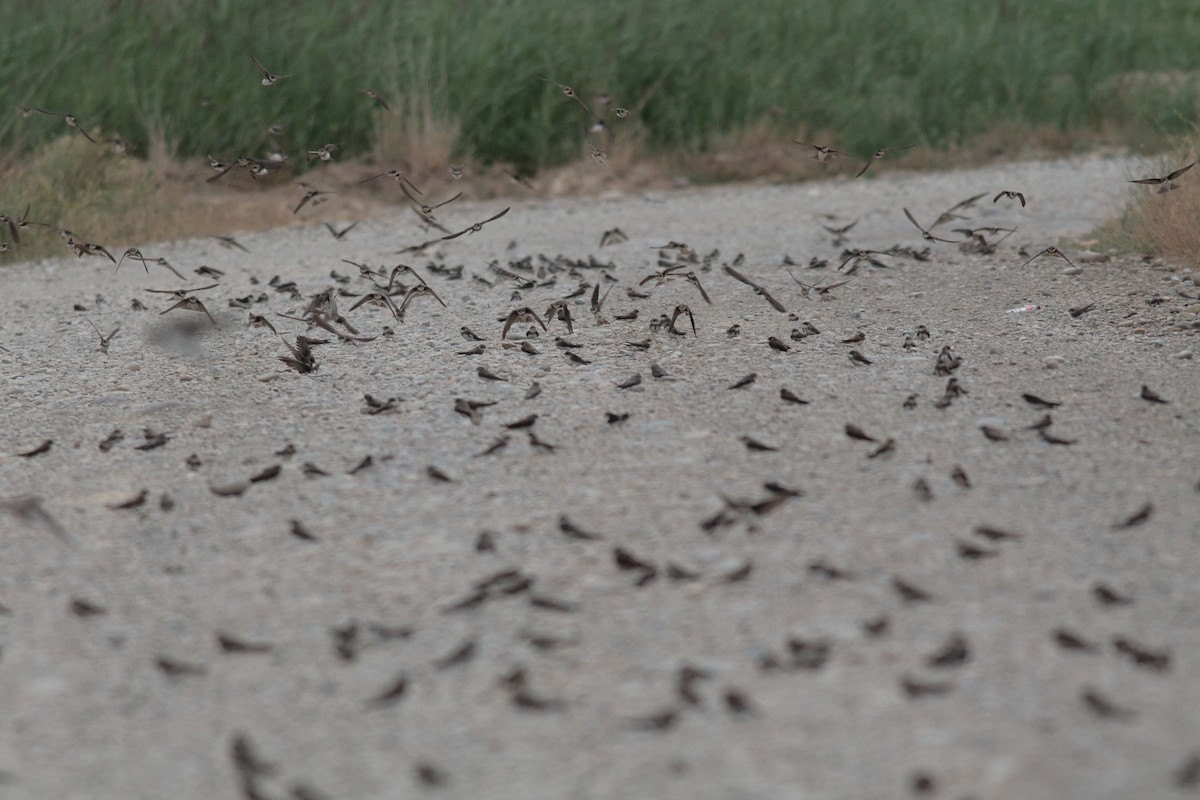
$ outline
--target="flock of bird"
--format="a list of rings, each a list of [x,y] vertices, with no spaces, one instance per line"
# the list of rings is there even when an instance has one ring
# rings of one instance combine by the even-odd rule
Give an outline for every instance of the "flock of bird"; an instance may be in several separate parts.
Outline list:
[[[489,262],[487,274],[469,278],[482,290],[505,289],[511,307],[494,318],[471,320],[459,331],[469,347],[456,353],[465,358],[483,354],[495,338],[503,349],[539,356],[542,335],[559,325],[553,344],[573,366],[591,364],[572,340],[585,297],[592,325],[621,328],[624,346],[638,353],[651,350],[656,336],[699,336],[697,309],[714,304],[714,295],[702,283],[715,273],[727,276],[797,324],[788,337],[770,336],[765,344],[775,352],[789,352],[822,331],[788,311],[788,304],[749,274],[741,255],[725,263],[717,250],[705,255],[682,241],[657,244],[657,268],[623,289],[632,306],[615,313],[605,302],[619,281],[613,263],[595,258],[529,256]],[[330,273],[335,284],[305,297],[295,282],[273,277],[269,287],[304,309],[271,317],[249,310],[247,324],[279,337],[286,349],[278,360],[301,375],[318,369],[317,347],[335,342],[366,343],[390,335],[425,303],[448,305],[431,281],[463,281],[463,266],[448,266],[444,254],[449,242],[502,227],[508,206],[470,224],[446,227],[440,218],[464,192],[433,201],[400,169],[391,169],[364,180],[391,179],[432,238],[397,251],[412,257],[432,253],[422,268],[403,263],[379,267],[343,258],[352,274]],[[1017,227],[971,227],[969,213],[980,201],[1025,208],[1030,200],[1022,190],[1002,189],[958,201],[925,225],[907,208],[901,209],[925,245],[874,250],[846,246],[857,222],[825,226],[841,256],[783,263],[803,299],[835,300],[833,291],[860,277],[860,268],[887,268],[889,259],[929,260],[932,247],[954,244],[969,252],[992,253]],[[527,596],[532,604],[569,613],[570,605],[535,591],[535,578],[519,569],[507,569],[470,584],[443,612],[465,614],[501,597]],[[590,106],[571,87],[540,76],[578,106],[591,159],[602,169],[614,143],[613,126],[632,113],[604,96]],[[722,498],[722,508],[698,522],[707,534],[758,521],[802,495],[799,490],[764,480],[764,496],[751,499]],[[705,702],[699,687],[716,676],[690,663],[679,669],[674,697],[668,705],[631,723],[640,730],[667,732],[685,715]],[[276,768],[257,752],[246,732],[236,732],[228,751],[245,799],[260,800]],[[627,545],[612,546],[612,563],[642,586],[661,578],[672,581],[698,580],[697,572],[679,563],[654,563]],[[792,638],[781,653],[764,654],[758,666],[764,672],[822,669],[833,655],[830,642]],[[116,271],[128,260],[187,279],[171,262],[131,246],[116,257],[107,247],[64,228],[58,232],[71,254],[109,259]],[[166,304],[158,313],[191,312],[215,328],[221,323],[200,295],[220,288],[221,270],[204,268],[216,282],[170,289],[146,288]],[[563,711],[568,701],[535,693],[525,670],[518,668],[500,681],[516,709],[534,713]],[[999,547],[1022,540],[1022,533],[982,525],[957,544],[958,557],[972,561],[997,556]],[[261,158],[241,155],[226,162],[209,156],[213,183],[239,169],[256,179],[283,167],[288,156],[274,152]],[[882,147],[862,158],[827,146],[796,141],[820,165],[862,161],[853,178],[862,178],[874,162],[916,146]],[[1111,642],[1114,654],[1158,674],[1171,669],[1171,654],[1119,635]],[[932,359],[932,373],[948,380],[938,408],[946,408],[967,392],[954,375],[964,359],[944,344]],[[520,431],[535,449],[553,451],[556,446],[536,436],[537,413],[509,423],[477,456],[495,455]],[[943,675],[971,660],[971,641],[956,631],[926,662]],[[1092,686],[1080,689],[1080,703],[1099,718],[1124,722],[1135,714]],[[35,498],[8,500],[0,509],[68,536],[67,531]],[[903,675],[898,688],[911,701],[953,692],[952,681]],[[1059,403],[1025,392],[1023,401],[1044,414],[1030,429],[1052,446],[1075,443],[1052,432],[1050,413]],[[367,709],[392,707],[406,699],[411,677],[403,673],[368,698]],[[889,577],[890,589],[903,607],[936,601],[932,593],[898,575]],[[1066,651],[1100,653],[1104,646],[1078,631],[1061,626],[1051,633],[1056,645]],[[884,458],[896,450],[896,438],[871,435],[855,424],[844,426],[849,440],[871,444],[868,459]],[[339,657],[351,661],[368,633],[353,623],[331,631]],[[757,714],[753,701],[739,687],[725,686],[716,702],[733,716]],[[37,223],[24,213],[0,215],[10,240],[1,249],[12,251]],[[662,286],[685,287],[696,299],[653,308],[653,290]],[[348,315],[374,308],[388,320],[379,333],[364,334]],[[571,540],[605,542],[605,534],[583,528],[563,514],[558,529]],[[1134,600],[1101,581],[1091,589],[1101,607],[1128,605]],[[478,424],[493,401],[458,397],[453,409]],[[442,671],[472,660],[477,645],[470,640],[433,665]],[[160,655],[157,667],[172,679],[204,673],[184,662]],[[1133,181],[1171,192],[1195,161],[1162,176]],[[73,114],[30,108],[21,113],[54,116],[95,144],[99,142]],[[857,347],[866,336],[860,332],[843,340],[850,364],[869,368],[874,362]],[[320,205],[333,194],[301,182],[304,193],[292,213]],[[442,767],[423,762],[415,767],[420,784],[436,786],[448,780]],[[1175,783],[1184,788],[1200,785],[1200,755],[1180,768]],[[853,579],[843,568],[814,560],[809,572],[831,581]],[[399,399],[364,396],[364,414],[396,411]],[[865,637],[887,636],[891,618],[883,614],[862,623]],[[931,332],[922,324],[903,335],[906,352],[923,347]],[[746,581],[754,570],[749,562],[717,577],[722,584]],[[1058,246],[1049,245],[1025,259],[1053,258],[1079,269]],[[309,160],[330,161],[340,149],[334,142],[305,151]],[[1143,524],[1154,512],[1150,504],[1115,524],[1128,529]],[[251,58],[265,88],[287,79]],[[628,241],[622,229],[611,228],[600,235],[600,249]],[[980,433],[990,441],[1007,441],[1016,434],[984,424]],[[78,599],[72,611],[81,617],[103,614],[102,607]],[[802,280],[792,269],[838,274],[829,282]],[[105,334],[93,323],[101,352],[107,353],[120,327]],[[806,405],[809,401],[785,386],[778,393],[783,404]],[[774,445],[742,435],[744,447],[753,452],[774,451]],[[720,390],[741,390],[753,385],[758,376],[752,371]],[[616,384],[618,392],[641,386],[646,380],[639,372]],[[280,320],[303,324],[305,331],[287,337],[276,327]],[[915,793],[932,787],[936,778],[922,773],[912,779]],[[919,479],[912,489],[919,500],[932,500],[931,486]],[[227,298],[231,307],[245,309],[267,297]],[[959,487],[970,488],[971,478],[959,465],[950,476]],[[301,522],[293,520],[290,532],[299,540],[315,539]],[[292,789],[294,800],[325,796],[308,786]],[[326,223],[331,236],[343,241],[359,223],[340,229]],[[247,652],[247,644],[231,638],[221,645],[226,652]],[[484,382],[507,380],[483,365],[476,372]],[[377,91],[366,87],[359,92],[383,108],[389,105]],[[17,455],[32,459],[50,450],[50,441]],[[1169,402],[1145,385],[1141,397],[1152,404]],[[114,509],[138,508],[148,500],[144,492]],[[481,553],[496,549],[486,532],[475,545]],[[433,481],[453,481],[440,467],[428,466]],[[234,237],[216,237],[224,247],[247,249]],[[654,361],[648,366],[652,380],[669,377]],[[450,180],[463,180],[464,168],[449,164]],[[606,423],[620,426],[630,415],[612,413]],[[279,469],[250,478],[253,483],[273,479]],[[524,396],[531,401],[542,389],[534,381]],[[742,335],[739,323],[723,331],[730,338]],[[530,298],[556,295],[545,307]],[[567,280],[578,281],[568,292],[558,289]],[[904,399],[906,409],[916,406],[916,395]],[[343,312],[338,300],[352,301]]]

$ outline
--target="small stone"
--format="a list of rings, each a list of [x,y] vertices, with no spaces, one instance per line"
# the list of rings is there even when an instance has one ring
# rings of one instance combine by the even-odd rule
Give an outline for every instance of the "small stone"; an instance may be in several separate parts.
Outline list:
[[[1173,354],[1172,353],[1172,357],[1178,359],[1192,359],[1194,355],[1194,350],[1191,348],[1187,348],[1180,351]]]
[[[209,484],[210,491],[219,496],[241,496],[251,485],[248,480],[238,480],[229,483],[213,484]]]
[[[1046,369],[1056,369],[1062,366],[1066,363],[1066,358],[1061,356],[1049,356],[1042,360]]]
[[[1061,270],[1060,274],[1069,276],[1073,276],[1078,275],[1082,273],[1082,269],[1074,266],[1068,266]]]
[[[142,366],[137,363],[127,364],[126,369],[130,371],[137,372],[141,370]]]
[[[195,421],[194,425],[196,428],[207,429],[211,427],[213,422],[213,414],[204,414]]]

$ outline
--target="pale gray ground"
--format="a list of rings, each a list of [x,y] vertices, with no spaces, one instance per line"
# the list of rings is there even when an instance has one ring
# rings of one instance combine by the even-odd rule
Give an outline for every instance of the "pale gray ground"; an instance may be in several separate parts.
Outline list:
[[[393,323],[394,337],[316,347],[319,370],[304,376],[282,366],[283,344],[227,301],[266,293],[252,311],[299,313],[304,305],[267,285],[278,274],[309,296],[356,272],[339,258],[392,266],[397,248],[424,240],[409,211],[362,225],[339,243],[314,226],[240,237],[249,254],[205,240],[142,248],[188,272],[204,264],[226,271],[219,288],[203,294],[221,329],[142,290],[179,285],[166,271],[88,257],[4,269],[0,499],[36,495],[70,540],[38,521],[0,513],[0,797],[33,798],[875,798],[908,797],[925,774],[940,798],[1153,798],[1200,792],[1200,672],[1200,386],[1193,357],[1196,286],[1188,273],[1143,263],[1081,263],[1082,275],[1061,275],[1064,261],[1024,258],[1065,237],[1080,237],[1120,207],[1133,164],[1095,158],[949,173],[517,204],[506,217],[440,248],[447,265],[466,265],[459,282],[432,275],[425,256],[406,257],[449,303],[415,302],[402,325],[368,306],[347,315],[366,334]],[[853,247],[925,246],[900,207],[926,224],[959,200],[982,191],[972,225],[1020,225],[991,258],[936,244],[930,261],[888,256],[889,269],[864,267],[828,301],[805,300],[780,264],[789,253],[801,280],[835,281],[838,256],[818,214],[862,219],[849,238]],[[578,367],[553,343],[562,323],[534,342],[539,356],[501,346],[499,318],[518,305],[545,306],[604,273],[586,268],[510,301],[513,286],[485,265],[537,254],[612,260],[606,327],[595,324],[585,295],[574,300]],[[719,256],[699,274],[713,306],[682,280],[647,286],[651,300],[627,297],[670,239]],[[765,500],[770,480],[805,492],[763,516],[729,511],[730,525],[701,529],[730,499]],[[240,734],[275,768],[244,792],[229,751]],[[511,568],[534,582],[500,584],[477,608],[448,612],[479,580]],[[792,320],[720,270],[742,252],[743,268],[795,312]],[[650,331],[648,323],[683,301],[696,313],[697,336]],[[933,372],[943,344],[964,360],[955,375],[967,393],[938,409],[948,379]],[[1076,443],[1053,446],[1028,428],[1046,412],[1024,402],[1022,392],[1061,402],[1049,432]],[[553,701],[551,709],[519,708],[501,677],[526,669],[526,699]],[[454,231],[501,208],[502,203],[442,209]],[[210,492],[278,464],[283,471],[234,498]],[[847,422],[895,443],[895,453],[868,460],[876,445],[846,437]],[[965,660],[938,667],[928,661],[957,633],[967,644]],[[453,410],[455,397],[494,401],[477,425]],[[616,568],[614,546],[656,566],[656,576]],[[366,416],[363,394],[403,398],[395,413]],[[533,448],[525,431],[502,427],[531,413],[550,452]],[[268,653],[224,653],[217,635],[271,646]],[[684,665],[705,670],[689,703],[676,689]],[[487,338],[483,355],[464,357],[463,324]],[[105,356],[88,321],[122,329]],[[358,623],[356,647],[339,656],[334,630]],[[998,189],[1024,190],[1029,208],[989,202]],[[929,602],[902,601],[893,577],[927,591]],[[403,675],[407,690],[390,706],[370,703]],[[601,232],[619,225],[629,242],[599,250]],[[140,451],[144,428],[170,435],[164,447]],[[994,543],[972,531],[981,524],[1022,536]],[[641,730],[652,716],[678,710],[669,730]],[[1084,651],[1055,643],[1060,627],[1088,642]],[[561,516],[600,539],[573,539],[560,529]],[[1106,606],[1093,592],[1104,584],[1130,601]],[[902,341],[921,324],[932,334],[909,353]],[[1105,717],[1083,699],[1088,692],[1120,709]],[[459,665],[438,664],[468,641],[476,646]],[[800,342],[788,337],[804,320],[823,331]],[[201,335],[181,345],[172,332],[193,321]],[[145,490],[147,502],[132,511],[109,508]],[[156,660],[194,667],[195,674],[169,675]],[[1006,430],[1008,442],[988,441],[980,425]],[[289,532],[295,519],[319,540],[306,542]],[[104,453],[97,446],[118,428],[126,437]],[[828,269],[806,270],[810,256],[833,258]],[[940,693],[909,697],[902,680]],[[751,371],[758,380],[746,389],[725,388]],[[786,354],[766,346],[772,334],[795,348]],[[752,453],[743,434],[779,449]],[[970,489],[950,480],[956,464],[970,477]],[[749,703],[740,714],[725,701],[731,691]],[[864,623],[887,620],[887,631],[868,636]],[[1139,398],[1144,383],[1170,404]],[[781,386],[811,403],[782,403]],[[1149,504],[1144,523],[1117,527]],[[271,317],[294,337],[303,324]],[[18,457],[50,438],[47,454]],[[478,455],[504,433],[508,447]],[[483,381],[483,365],[511,382]],[[496,550],[476,551],[485,530]],[[455,482],[430,480],[434,464]],[[852,347],[875,363],[851,364]],[[640,372],[639,388],[614,386]],[[673,580],[669,564],[697,577]],[[636,322],[611,319],[638,307]],[[307,478],[306,462],[330,474]]]

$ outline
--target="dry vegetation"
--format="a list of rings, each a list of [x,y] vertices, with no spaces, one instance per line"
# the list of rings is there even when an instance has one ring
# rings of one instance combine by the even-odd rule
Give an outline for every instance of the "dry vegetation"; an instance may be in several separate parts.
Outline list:
[[[1177,189],[1161,193],[1156,187],[1138,186],[1134,188],[1133,198],[1121,216],[1104,225],[1097,233],[1097,238],[1105,246],[1123,251],[1156,255],[1168,260],[1193,266],[1200,263],[1200,187],[1196,175],[1190,172],[1179,179]],[[1156,159],[1148,168],[1145,175],[1130,176],[1130,178],[1166,174],[1196,158],[1195,150],[1181,150],[1175,157]]]

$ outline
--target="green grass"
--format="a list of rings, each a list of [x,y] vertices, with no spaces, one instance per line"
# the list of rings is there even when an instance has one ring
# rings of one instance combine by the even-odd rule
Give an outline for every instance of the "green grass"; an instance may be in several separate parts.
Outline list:
[[[961,143],[999,126],[1077,130],[1117,127],[1132,144],[1152,147],[1197,123],[1195,72],[1200,66],[1200,4],[1190,0],[1055,0],[916,0],[887,4],[871,0],[759,0],[642,0],[565,3],[560,0],[430,0],[401,2],[110,0],[0,0],[0,148],[29,151],[65,132],[61,119],[16,114],[18,104],[76,113],[84,125],[146,145],[150,130],[161,131],[169,147],[183,157],[262,155],[270,123],[289,123],[284,149],[303,161],[303,151],[331,141],[342,145],[341,157],[369,153],[380,125],[397,123],[355,89],[374,86],[395,107],[405,98],[458,130],[457,153],[534,168],[578,157],[584,119],[577,107],[537,75],[571,84],[587,100],[607,90],[618,104],[640,109],[635,120],[615,120],[616,139],[636,135],[651,152],[697,151],[771,115],[783,138],[813,131],[854,152],[915,142],[932,147]],[[250,54],[286,78],[271,88],[261,87]],[[1125,80],[1132,73],[1153,73],[1154,79]]]

